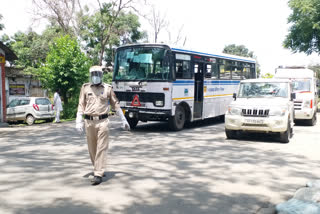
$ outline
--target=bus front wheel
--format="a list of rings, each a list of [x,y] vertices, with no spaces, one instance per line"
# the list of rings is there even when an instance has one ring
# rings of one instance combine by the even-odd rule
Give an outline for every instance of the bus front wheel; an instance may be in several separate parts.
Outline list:
[[[180,105],[176,106],[175,115],[169,118],[169,126],[171,130],[176,131],[182,130],[184,126],[186,119],[186,113],[184,108]]]
[[[130,129],[134,129],[137,125],[139,121],[137,118],[126,118],[128,123],[129,123],[130,127]]]

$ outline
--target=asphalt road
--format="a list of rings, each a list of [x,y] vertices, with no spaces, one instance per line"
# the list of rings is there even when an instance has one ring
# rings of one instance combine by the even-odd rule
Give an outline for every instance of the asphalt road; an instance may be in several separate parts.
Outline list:
[[[272,213],[274,205],[290,199],[295,191],[306,184],[310,180],[320,178],[319,162],[320,156],[319,123],[314,127],[299,125],[294,126],[294,135],[289,144],[278,143],[272,136],[258,135],[247,135],[238,140],[226,140],[223,122],[216,119],[194,124],[180,132],[170,132],[166,123],[141,123],[135,131],[127,132],[120,130],[120,119],[111,117],[111,132],[107,163],[107,170],[103,182],[97,186],[90,186],[90,180],[92,168],[84,135],[79,135],[74,128],[74,121],[57,124],[37,124],[32,126],[0,128],[0,213],[13,214],[56,213],[61,214],[66,213],[89,214],[93,213],[128,214],[213,214]]]

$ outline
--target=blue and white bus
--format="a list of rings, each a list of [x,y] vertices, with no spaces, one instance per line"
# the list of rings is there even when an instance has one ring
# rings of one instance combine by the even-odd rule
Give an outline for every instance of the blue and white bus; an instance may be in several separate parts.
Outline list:
[[[182,49],[172,48],[167,45],[161,44],[137,44],[135,45],[128,45],[117,48],[116,52],[112,85],[115,92],[131,128],[135,128],[139,121],[168,121],[169,125],[172,130],[180,130],[184,128],[185,123],[208,118],[220,116],[225,114],[228,105],[232,100],[232,95],[237,89],[241,79],[245,79],[256,78],[256,62],[254,59],[222,54],[211,54]]]

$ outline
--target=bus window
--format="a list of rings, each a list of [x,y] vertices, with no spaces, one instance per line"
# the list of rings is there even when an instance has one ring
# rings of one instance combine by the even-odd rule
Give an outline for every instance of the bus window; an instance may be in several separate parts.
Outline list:
[[[233,67],[232,74],[232,79],[236,79],[237,80],[241,79],[241,70],[237,68],[239,67]]]
[[[211,64],[206,64],[206,70],[205,77],[207,78],[211,78],[211,74],[212,66]]]
[[[256,78],[256,76],[255,65],[253,64],[251,64],[251,70],[250,68],[251,72],[251,78]]]
[[[206,73],[205,77],[208,78],[214,79],[218,79],[218,72],[219,74],[218,68],[216,63],[212,63],[214,64],[207,64],[206,67]]]
[[[250,69],[248,67],[244,67],[243,70],[243,79],[250,79]]]
[[[190,67],[190,61],[188,61],[176,60],[176,78],[179,79],[191,79],[192,77],[192,73]]]
[[[220,65],[220,79],[230,79],[231,77],[230,66],[226,65]]]

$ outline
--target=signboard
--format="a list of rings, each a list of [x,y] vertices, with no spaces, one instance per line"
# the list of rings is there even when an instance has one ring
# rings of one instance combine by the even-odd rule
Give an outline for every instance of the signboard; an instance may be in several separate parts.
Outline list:
[[[10,84],[9,87],[9,95],[25,95],[25,85],[23,84]]]

